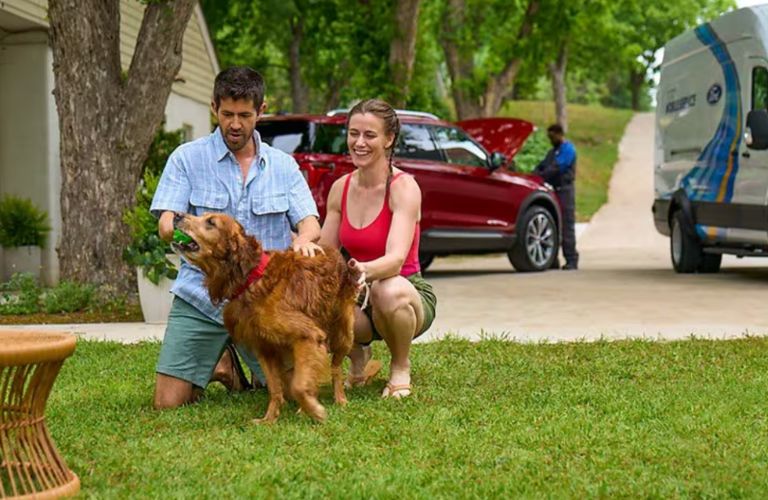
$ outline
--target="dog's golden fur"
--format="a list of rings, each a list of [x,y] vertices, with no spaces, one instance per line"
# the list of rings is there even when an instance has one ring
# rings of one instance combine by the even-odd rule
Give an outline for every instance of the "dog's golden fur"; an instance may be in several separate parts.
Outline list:
[[[336,249],[324,248],[325,253],[314,257],[305,257],[293,251],[272,252],[263,276],[236,297],[239,289],[245,284],[250,271],[258,265],[263,251],[259,240],[247,234],[237,221],[225,214],[206,214],[200,217],[188,215],[177,221],[176,226],[195,241],[190,245],[174,244],[175,249],[203,271],[211,299],[215,304],[229,300],[224,309],[224,322],[234,341],[245,346],[257,356],[266,377],[270,398],[266,414],[259,422],[273,422],[278,416],[286,395],[293,396],[306,414],[319,421],[326,419],[326,410],[317,400],[318,389],[328,364],[327,353],[331,353],[331,371],[335,401],[339,404],[346,404],[341,366],[353,343],[354,300],[357,294],[357,277]]]

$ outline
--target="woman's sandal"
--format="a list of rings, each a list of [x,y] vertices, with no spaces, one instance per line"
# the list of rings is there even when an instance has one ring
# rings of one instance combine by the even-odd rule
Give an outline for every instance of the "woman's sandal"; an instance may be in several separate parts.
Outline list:
[[[388,398],[401,399],[410,396],[412,388],[410,384],[402,384],[394,385],[388,382],[382,394],[382,398]]]
[[[356,376],[349,375],[345,383],[346,388],[366,386],[372,381],[382,368],[382,363],[378,360],[371,359],[367,362],[362,375]]]

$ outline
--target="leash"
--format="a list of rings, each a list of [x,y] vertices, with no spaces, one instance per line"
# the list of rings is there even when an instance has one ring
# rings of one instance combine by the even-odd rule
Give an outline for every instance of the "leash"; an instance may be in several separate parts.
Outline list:
[[[358,298],[360,293],[364,293],[364,298],[363,303],[361,307],[364,310],[367,306],[369,301],[370,293],[370,285],[366,281],[366,277],[365,273],[361,273],[361,275],[358,281],[358,285],[361,289],[358,294]]]

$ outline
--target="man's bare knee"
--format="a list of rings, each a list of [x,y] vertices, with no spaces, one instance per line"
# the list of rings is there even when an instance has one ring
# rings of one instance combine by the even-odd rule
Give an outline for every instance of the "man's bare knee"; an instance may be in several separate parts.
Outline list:
[[[195,393],[194,387],[192,383],[170,376],[158,373],[156,379],[156,383],[154,399],[154,408],[158,410],[176,408],[193,402],[197,399]]]

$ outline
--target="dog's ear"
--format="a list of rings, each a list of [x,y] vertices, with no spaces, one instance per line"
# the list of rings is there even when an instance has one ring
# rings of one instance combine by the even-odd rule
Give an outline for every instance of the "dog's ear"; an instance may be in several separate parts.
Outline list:
[[[254,237],[241,232],[233,240],[232,248],[234,253],[243,273],[247,275],[251,270],[259,261],[263,250],[259,241]]]

